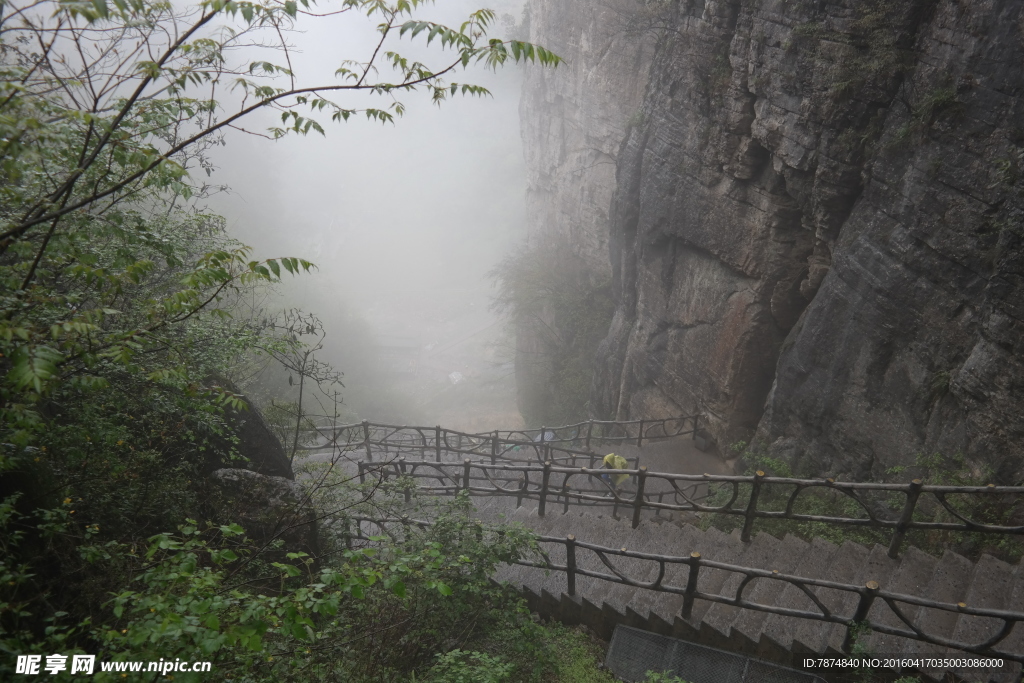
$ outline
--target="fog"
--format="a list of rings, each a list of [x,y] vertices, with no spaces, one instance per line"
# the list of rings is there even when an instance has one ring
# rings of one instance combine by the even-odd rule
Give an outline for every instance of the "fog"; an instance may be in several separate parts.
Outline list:
[[[479,430],[520,426],[511,360],[500,319],[488,309],[494,291],[487,272],[524,237],[525,170],[519,134],[518,107],[521,78],[524,67],[510,64],[494,73],[479,67],[456,73],[448,80],[481,84],[492,90],[493,98],[455,97],[438,108],[424,92],[398,96],[409,109],[393,126],[356,117],[346,123],[332,123],[326,113],[319,118],[327,134],[289,135],[277,141],[233,131],[216,153],[212,182],[231,188],[212,199],[212,208],[227,217],[229,234],[254,248],[255,257],[299,256],[315,262],[317,273],[287,279],[274,307],[296,306],[319,315],[328,331],[323,357],[345,374],[345,418],[439,424],[454,428]],[[341,17],[298,22],[292,58],[295,71],[328,82],[342,59],[365,60],[377,35],[367,18],[351,14]],[[481,5],[478,0],[443,0],[419,13],[425,18],[456,26]],[[422,38],[394,42],[390,48],[433,65],[441,62],[439,49],[425,49]],[[522,0],[489,3],[500,14],[521,17]],[[245,122],[246,130],[262,132],[276,121],[267,117]],[[386,100],[336,100],[350,106],[386,106]],[[509,31],[508,19],[491,30],[494,36]]]

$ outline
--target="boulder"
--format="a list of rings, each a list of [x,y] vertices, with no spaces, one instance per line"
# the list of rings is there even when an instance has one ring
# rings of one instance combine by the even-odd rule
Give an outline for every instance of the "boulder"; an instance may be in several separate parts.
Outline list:
[[[223,468],[213,472],[210,479],[212,486],[211,503],[217,523],[238,523],[245,529],[247,535],[259,544],[282,540],[284,552],[304,552],[315,558],[319,556],[316,516],[305,492],[299,484],[287,478],[267,475],[245,469]]]

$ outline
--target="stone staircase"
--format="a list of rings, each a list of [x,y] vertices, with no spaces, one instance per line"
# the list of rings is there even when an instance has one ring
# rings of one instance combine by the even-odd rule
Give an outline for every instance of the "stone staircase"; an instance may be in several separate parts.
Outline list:
[[[951,603],[963,602],[973,607],[1024,611],[1024,561],[1016,567],[984,554],[976,564],[950,551],[937,558],[911,547],[897,560],[891,560],[882,546],[867,548],[849,541],[839,546],[818,538],[808,543],[792,535],[780,539],[762,532],[747,543],[713,528],[703,531],[692,525],[648,516],[633,530],[626,509],[616,519],[609,508],[571,508],[563,515],[561,505],[549,506],[545,518],[538,517],[535,501],[526,501],[517,509],[515,497],[486,497],[474,499],[480,519],[523,524],[541,535],[564,538],[570,534],[581,540],[606,547],[685,557],[698,550],[703,559],[858,585],[874,579],[886,590]],[[586,623],[607,638],[616,624],[623,624],[795,666],[808,654],[840,654],[847,627],[751,610],[697,599],[688,619],[680,617],[684,596],[638,588],[578,575],[575,599],[567,595],[566,574],[518,565],[503,567],[495,578],[519,587],[533,607],[568,622]],[[909,606],[914,623],[928,623],[928,632],[962,641],[977,641],[995,632],[997,620]],[[874,656],[955,657],[963,652],[899,637],[873,633],[859,643]],[[756,602],[807,610],[816,608],[798,587],[773,581],[755,580],[743,595]],[[697,590],[734,597],[742,576],[722,570],[706,568],[701,572]],[[820,587],[816,597],[837,614],[852,615],[857,596]],[[655,563],[617,556],[614,565],[631,578],[650,581],[656,577]],[[995,675],[960,670],[956,674],[969,681],[1020,683],[1020,665]],[[876,600],[868,618],[895,627],[906,627],[883,601]],[[998,647],[1003,651],[1024,652],[1024,627],[1020,624]],[[608,573],[607,569],[592,551],[577,551],[578,567]],[[686,565],[670,565],[664,583],[686,586]],[[558,565],[565,563],[565,546],[549,545],[551,560]],[[927,669],[917,672],[937,681],[949,672]]]

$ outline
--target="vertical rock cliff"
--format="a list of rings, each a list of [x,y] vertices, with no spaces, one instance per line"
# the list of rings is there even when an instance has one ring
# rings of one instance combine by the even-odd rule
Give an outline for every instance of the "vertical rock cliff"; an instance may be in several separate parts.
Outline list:
[[[579,276],[596,285],[612,277],[608,249],[611,198],[615,189],[617,156],[629,121],[636,117],[642,103],[653,53],[654,35],[639,36],[629,31],[629,22],[642,6],[642,0],[530,0],[526,7],[527,39],[549,48],[565,60],[557,69],[528,69],[521,104],[522,133],[528,171],[528,240],[535,256],[539,252],[557,252],[562,266],[582,270]],[[552,306],[545,306],[543,311],[518,325],[516,367],[520,409],[529,422],[537,422],[552,414],[559,397],[553,395],[552,375],[558,371],[551,361],[560,354],[559,344],[569,335],[571,323],[560,319]]]
[[[618,7],[632,13],[633,41],[656,40],[643,94],[615,153],[613,185],[551,173],[572,149],[555,128],[573,129],[572,135],[617,144],[618,129],[591,125],[598,112],[549,106],[562,92],[582,92],[574,85],[533,80],[524,100],[524,139],[539,191],[533,197],[537,231],[565,231],[590,250],[601,247],[599,221],[573,223],[570,216],[598,216],[610,191],[608,245],[618,306],[596,364],[591,408],[599,417],[642,417],[702,409],[720,446],[753,439],[811,471],[874,477],[923,453],[963,454],[974,464],[992,466],[1002,481],[1021,477],[1024,429],[1024,153],[1022,4],[1009,0],[679,0]],[[582,73],[594,107],[602,100],[594,89],[619,97],[621,91],[593,55],[566,44],[566,56],[583,64],[558,76],[574,81]],[[558,13],[572,2],[533,0],[532,39],[563,35]],[[571,195],[596,206],[559,212]]]

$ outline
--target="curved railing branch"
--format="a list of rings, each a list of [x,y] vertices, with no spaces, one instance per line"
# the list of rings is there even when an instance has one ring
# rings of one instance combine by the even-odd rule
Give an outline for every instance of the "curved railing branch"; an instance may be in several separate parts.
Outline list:
[[[684,596],[691,603],[695,599],[773,614],[848,626],[866,626],[875,632],[919,641],[981,655],[988,655],[1024,664],[1024,652],[1012,652],[994,649],[1024,620],[1024,612],[969,606],[963,603],[947,603],[920,597],[881,590],[877,582],[871,581],[861,585],[798,576],[704,559],[695,551],[687,557],[666,555],[611,548],[578,540],[572,536],[565,538],[538,536],[537,560],[526,556],[515,560],[518,565],[567,574],[568,595],[575,595],[575,578],[581,576],[653,591]],[[1000,627],[976,642],[959,641],[928,631],[905,612],[905,607],[922,608],[1001,621]],[[785,607],[757,602],[744,597],[745,588],[756,579],[772,580],[795,586],[814,604],[818,611]],[[705,569],[716,569],[743,576],[734,596],[696,590],[699,574]],[[612,557],[657,562],[658,576],[652,581],[635,578],[613,564]],[[815,591],[824,589],[856,597],[852,613],[839,615],[825,605]],[[892,626],[870,616],[871,605],[875,599],[881,599],[906,628]],[[610,573],[580,567],[575,558],[580,549],[594,552]],[[689,569],[685,586],[664,583],[668,565],[686,565]],[[369,518],[352,518],[362,521],[371,521],[385,532],[388,524],[429,526],[429,522],[405,519],[373,520]],[[544,546],[563,545],[567,554],[565,564],[554,563]],[[361,526],[357,525],[357,534],[361,534]]]

